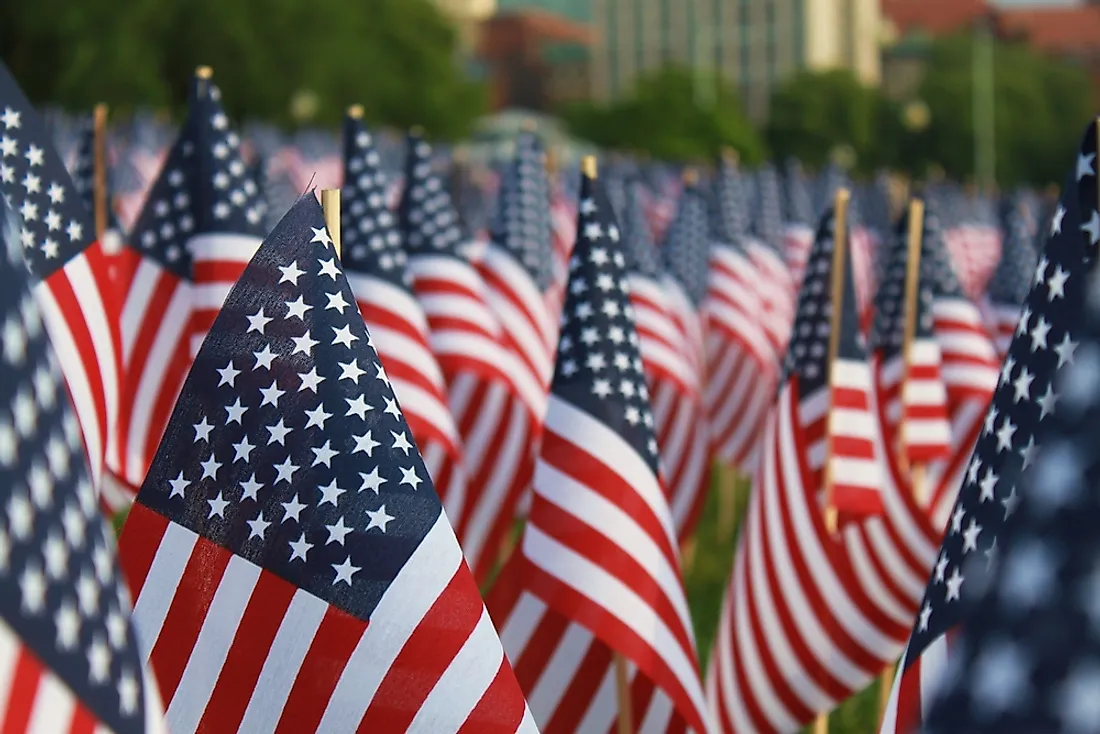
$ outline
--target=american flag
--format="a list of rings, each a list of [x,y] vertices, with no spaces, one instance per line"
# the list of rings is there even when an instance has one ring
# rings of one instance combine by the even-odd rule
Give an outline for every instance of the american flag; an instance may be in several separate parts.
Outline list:
[[[75,187],[89,212],[95,213],[95,204],[96,152],[97,142],[94,117],[90,116],[81,121],[71,176]],[[109,246],[113,253],[121,246],[121,226],[114,208],[111,168],[109,161],[105,160],[103,164],[106,169],[106,184],[107,215],[106,228],[113,239],[113,243],[103,242],[105,249]],[[105,157],[109,155],[109,148],[105,143],[104,148]]]
[[[684,334],[673,317],[667,295],[662,287],[663,269],[644,214],[638,191],[642,183],[635,179],[626,183],[622,191],[622,221],[621,234],[640,349],[649,390],[662,466],[668,484],[670,509],[677,536],[681,541],[693,534],[706,498],[706,490],[709,485],[710,448],[703,408],[700,376],[688,360]],[[609,186],[609,195],[616,190]]]
[[[265,204],[258,187],[247,171],[239,153],[239,142],[220,103],[220,92],[209,79],[197,74],[193,81],[187,118],[163,165],[130,235],[120,268],[126,289],[121,318],[122,354],[125,370],[123,406],[116,429],[121,450],[117,462],[110,462],[111,471],[134,491],[142,484],[194,356],[229,291],[260,244]]]
[[[1073,363],[1079,345],[1082,314],[1086,312],[1091,269],[1100,237],[1100,216],[1097,212],[1096,131],[1091,125],[1077,159],[1076,169],[1065,186],[1043,255],[1037,268],[990,407],[982,424],[980,438],[966,467],[965,476],[894,685],[881,731],[885,734],[915,731],[927,715],[934,690],[944,680],[945,664],[957,654],[955,635],[971,621],[987,622],[975,616],[971,601],[981,595],[980,566],[990,562],[1005,547],[997,538],[1019,503],[1022,473],[1035,464],[1040,437],[1060,398],[1053,381],[1060,368]],[[1062,460],[1058,476],[1065,476],[1066,462]],[[995,697],[1002,693],[999,686],[988,689]],[[1040,588],[1026,581],[1028,593]]]
[[[947,458],[952,448],[946,389],[943,377],[943,358],[935,330],[933,306],[936,295],[936,264],[933,258],[934,232],[924,233],[925,224],[933,225],[924,215],[922,203],[919,208],[921,233],[920,249],[915,253],[919,259],[910,295],[907,280],[911,263],[909,241],[909,213],[900,220],[891,244],[884,254],[883,281],[876,296],[871,342],[875,355],[876,382],[881,421],[890,458],[896,461],[900,482],[907,478],[909,467]],[[914,327],[911,336],[906,333],[907,323]]]
[[[756,268],[745,251],[747,220],[745,215],[746,203],[740,175],[731,164],[722,161],[714,181],[711,204],[711,229],[716,239],[712,242],[706,307],[707,323],[705,401],[708,430],[716,458],[724,464],[749,472],[754,470],[762,429],[774,399],[774,388],[778,375],[775,349],[761,324],[762,302],[761,287]]]
[[[386,176],[382,173],[373,135],[365,129],[360,116],[347,115],[344,124],[344,179],[341,225],[342,262],[347,277],[400,404],[451,522],[458,522],[464,505],[467,481],[459,434],[448,405],[443,375],[429,345],[427,317],[411,290],[411,281],[397,220],[386,204]]]
[[[791,159],[786,162],[783,191],[785,195],[784,220],[782,243],[782,250],[786,260],[797,275],[794,281],[796,286],[800,283],[803,268],[814,238],[813,226],[818,218],[814,210],[807,180],[798,159]]]
[[[58,362],[43,326],[43,316],[33,298],[18,240],[0,235],[0,484],[3,488],[0,510],[0,731],[21,732],[164,731],[154,684],[147,683],[130,622],[130,601],[118,573],[112,532],[100,512],[84,452],[81,431],[70,406]]]
[[[709,256],[711,245],[708,229],[708,213],[706,200],[696,183],[685,184],[680,197],[676,215],[666,230],[661,252],[667,274],[662,283],[668,297],[670,312],[684,338],[685,355],[692,371],[702,383],[705,360],[705,327],[702,310],[708,287]]]
[[[745,249],[758,274],[759,290],[763,307],[763,324],[778,356],[785,351],[794,315],[795,279],[780,249],[782,242],[782,229],[781,198],[778,174],[771,165],[766,165],[755,173],[755,196],[750,210],[753,236],[745,240]]]
[[[546,296],[551,292],[551,301],[559,299],[553,292],[554,278],[551,244],[550,194],[542,148],[534,133],[524,131],[517,138],[515,158],[506,166],[502,179],[489,243],[478,266],[489,292],[490,303],[502,326],[509,345],[536,383],[547,388],[552,374],[557,325]]]
[[[103,464],[118,413],[120,379],[116,298],[113,294],[110,259],[95,237],[93,221],[54,147],[45,126],[7,69],[0,63],[0,191],[11,210],[21,219],[19,237],[25,260],[36,280],[33,288],[79,420],[95,484],[99,488]]]
[[[431,346],[447,381],[451,408],[461,436],[470,480],[465,509],[456,527],[465,555],[479,580],[484,579],[496,565],[498,549],[511,529],[518,501],[529,488],[534,465],[530,447],[535,444],[546,402],[546,391],[505,344],[501,327],[488,301],[487,287],[478,272],[462,254],[464,242],[450,198],[439,176],[431,170],[431,146],[416,136],[409,136],[405,191],[399,213],[416,294],[428,318]]]
[[[691,624],[680,576],[676,539],[658,470],[658,453],[618,227],[604,190],[587,174],[582,181],[577,240],[570,263],[570,282],[531,510],[518,553],[514,554],[492,590],[489,603],[536,719],[546,732],[607,732],[619,716],[613,653],[626,658],[632,720],[638,731],[708,731]]]
[[[911,500],[881,473],[867,456],[867,442],[873,444],[873,456],[881,462],[883,447],[869,408],[859,409],[859,398],[870,397],[869,368],[860,355],[852,290],[848,286],[837,353],[850,356],[829,367],[827,342],[832,331],[832,213],[826,213],[809,259],[779,398],[764,430],[763,450],[707,677],[707,695],[721,732],[792,732],[863,687],[900,653],[920,597],[921,582],[933,562],[937,535]],[[837,534],[827,532],[823,499],[828,470],[836,481],[878,488],[884,514],[844,523]],[[841,412],[831,417],[829,384],[850,395],[837,402]],[[860,462],[842,461],[826,467],[827,454],[842,458],[858,445]],[[834,440],[829,452],[828,431],[844,430],[848,440]],[[834,495],[834,504],[842,505],[841,495]]]
[[[120,538],[123,568],[136,599],[134,614],[142,652],[152,660],[173,733],[213,728],[222,731],[535,731],[507,660],[360,315],[314,196],[306,195],[273,230],[228,297],[196,359],[149,473]]]
[[[1033,245],[1034,237],[1025,217],[1024,203],[1018,196],[1007,200],[1004,215],[1004,238],[1000,262],[990,281],[988,292],[990,311],[990,329],[993,334],[999,352],[1002,357],[1006,354],[1016,327],[1022,307],[1031,286],[1029,275],[1033,271],[1037,258]]]

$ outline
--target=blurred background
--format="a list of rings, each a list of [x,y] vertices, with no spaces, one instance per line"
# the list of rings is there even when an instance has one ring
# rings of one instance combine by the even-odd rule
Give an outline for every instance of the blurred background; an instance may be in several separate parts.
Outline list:
[[[1058,179],[1080,124],[1095,110],[1100,79],[1100,2],[945,0],[360,0],[129,0],[39,0],[0,6],[0,54],[36,103],[79,112],[106,101],[116,115],[149,110],[165,118],[180,114],[195,64],[211,64],[237,122],[259,121],[289,128],[335,126],[348,103],[362,102],[368,123],[397,128],[421,124],[433,139],[473,141],[472,154],[513,132],[529,114],[543,121],[543,133],[568,152],[587,143],[683,163],[710,158],[723,144],[735,147],[747,163],[793,155],[812,168],[833,159],[862,174],[884,167],[915,175],[937,173],[986,185],[1044,184]]]

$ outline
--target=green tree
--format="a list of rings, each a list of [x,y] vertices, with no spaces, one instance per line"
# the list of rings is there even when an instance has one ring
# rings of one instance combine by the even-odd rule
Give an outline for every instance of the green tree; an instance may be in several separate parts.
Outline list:
[[[0,54],[35,101],[58,103],[74,109],[86,109],[94,102],[105,101],[117,108],[161,104],[180,112],[195,65],[211,64],[231,115],[292,122],[288,103],[299,90],[310,90],[319,101],[316,122],[336,123],[348,103],[362,102],[369,122],[407,127],[418,123],[437,138],[464,135],[485,108],[485,90],[466,79],[457,61],[455,31],[429,0],[373,0],[369,2],[274,0],[130,0],[122,13],[113,0],[41,0],[33,3],[0,3]]]
[[[1020,43],[998,42],[994,49],[994,121],[997,179],[1002,184],[1060,182],[1067,158],[1071,155],[1083,127],[1089,120],[1094,109],[1089,79],[1081,69],[1041,54]],[[974,172],[974,142],[972,40],[966,35],[938,41],[932,48],[919,95],[930,111],[930,126],[914,138],[912,149],[926,152],[927,162],[940,163],[949,176],[960,179],[971,178]]]
[[[764,148],[760,139],[743,114],[739,99],[729,86],[718,79],[705,82],[714,86],[709,90],[701,88],[699,80],[687,69],[668,67],[640,79],[630,96],[605,106],[585,104],[574,105],[560,111],[572,133],[603,147],[648,154],[659,159],[682,161],[712,160],[725,145],[736,149],[747,163],[759,162],[764,156]],[[710,92],[708,103],[700,99],[699,92]]]
[[[874,89],[864,86],[849,70],[832,70],[823,72],[802,71],[788,78],[773,92],[766,134],[768,143],[777,158],[795,157],[811,167],[820,167],[828,162],[834,150],[841,146],[849,146],[855,154],[857,169],[871,170],[889,160],[895,152],[881,127],[896,118],[894,106]]]

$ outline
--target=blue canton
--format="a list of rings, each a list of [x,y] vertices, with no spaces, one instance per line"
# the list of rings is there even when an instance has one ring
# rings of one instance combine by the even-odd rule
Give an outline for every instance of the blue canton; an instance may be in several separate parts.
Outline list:
[[[409,255],[426,254],[448,254],[464,260],[461,248],[464,238],[458,218],[449,194],[440,177],[432,168],[432,147],[418,135],[410,134],[407,140],[405,187],[399,210],[399,221]]]
[[[492,231],[493,242],[517,258],[542,292],[548,289],[553,282],[550,210],[550,190],[545,167],[545,157],[538,139],[533,133],[524,131],[518,135],[514,160],[504,169]]]
[[[686,185],[680,199],[677,213],[666,233],[663,252],[665,266],[683,288],[694,305],[699,306],[705,299],[708,288],[710,245],[707,216],[707,206],[702,194],[695,186]]]

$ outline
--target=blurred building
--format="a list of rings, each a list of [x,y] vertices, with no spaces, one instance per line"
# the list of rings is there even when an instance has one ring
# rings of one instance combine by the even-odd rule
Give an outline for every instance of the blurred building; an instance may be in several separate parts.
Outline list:
[[[481,23],[491,17],[497,9],[497,0],[433,0],[437,6],[454,24],[459,36],[461,51],[465,54],[471,53],[476,47]]]
[[[740,92],[753,119],[766,118],[769,95],[776,84],[793,72],[804,69],[850,68],[866,83],[877,84],[880,76],[879,55],[880,29],[879,0],[498,0],[498,9],[536,7],[591,26],[595,34],[590,61],[591,93],[597,100],[610,100],[630,92],[639,76],[669,64],[693,67],[702,78],[722,77]]]

